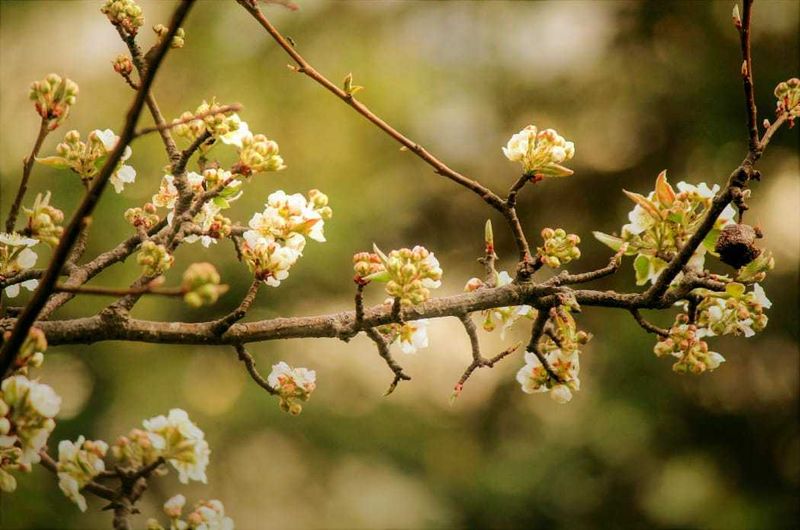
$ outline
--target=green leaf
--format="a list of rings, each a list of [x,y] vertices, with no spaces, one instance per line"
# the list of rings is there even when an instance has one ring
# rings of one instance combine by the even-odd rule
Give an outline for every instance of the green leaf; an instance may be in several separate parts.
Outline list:
[[[713,255],[719,257],[715,250],[716,243],[722,230],[714,228],[710,231],[704,239],[702,243],[706,250]]]
[[[652,257],[644,254],[638,254],[634,261],[634,267],[636,275],[636,284],[640,286],[645,284],[649,276]]]
[[[41,158],[36,158],[36,161],[44,165],[58,169],[69,169],[70,165],[65,158],[56,156],[49,157]]]
[[[383,271],[376,272],[365,277],[364,280],[370,281],[383,282],[388,282],[391,278],[387,270],[381,270]]]
[[[744,293],[746,288],[743,284],[736,282],[731,282],[726,285],[725,289],[727,294],[728,294],[732,297],[737,298],[741,297]]]
[[[224,198],[219,196],[213,198],[213,203],[223,209],[226,209],[230,207],[230,205],[228,201]]]
[[[618,251],[621,247],[624,242],[624,240],[618,237],[614,236],[598,231],[593,231],[592,233],[597,240],[609,247],[614,251]]]
[[[537,169],[536,173],[548,177],[565,177],[574,174],[574,171],[561,165],[557,164],[550,164],[550,165]]]
[[[379,249],[375,243],[373,243],[373,249],[375,253],[379,256],[384,265],[384,266],[388,266],[388,262],[389,260],[387,256]]]

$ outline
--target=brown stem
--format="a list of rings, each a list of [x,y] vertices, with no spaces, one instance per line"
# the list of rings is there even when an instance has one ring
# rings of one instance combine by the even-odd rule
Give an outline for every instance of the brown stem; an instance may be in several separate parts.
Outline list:
[[[84,285],[78,286],[70,286],[61,284],[57,284],[53,291],[67,293],[118,297],[130,295],[141,295],[145,294],[172,297],[182,296],[185,294],[183,289],[179,287],[171,288],[161,288],[147,285],[136,288],[115,288],[96,286],[88,286]]]
[[[632,315],[636,321],[642,328],[651,333],[653,333],[663,337],[669,337],[669,330],[659,327],[653,324],[648,321],[643,317],[638,309],[631,309],[630,311]]]
[[[400,381],[405,380],[409,380],[412,378],[405,374],[402,368],[393,358],[389,349],[389,345],[385,337],[375,328],[368,328],[364,331],[372,341],[376,344],[379,354],[384,360],[394,374],[393,380],[384,395],[388,396],[395,390]]]
[[[258,280],[253,280],[247,292],[236,309],[227,315],[215,322],[213,331],[220,335],[226,331],[236,322],[242,319],[250,308],[255,299],[262,282]]]
[[[17,217],[27,190],[29,180],[34,162],[46,137],[50,131],[49,126],[49,120],[46,118],[42,118],[38,134],[33,147],[30,153],[23,161],[23,168],[22,175],[15,199],[11,206],[6,222],[5,226],[7,234],[13,232]]]
[[[278,391],[269,384],[267,380],[263,378],[257,370],[255,365],[255,361],[251,354],[246,349],[243,345],[239,344],[234,346],[240,359],[245,365],[249,375],[258,385],[272,395],[277,395]]]

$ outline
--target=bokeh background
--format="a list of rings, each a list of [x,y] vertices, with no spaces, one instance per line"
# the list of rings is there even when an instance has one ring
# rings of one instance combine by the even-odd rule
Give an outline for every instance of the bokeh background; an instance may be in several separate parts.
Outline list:
[[[316,369],[319,387],[299,418],[280,413],[276,401],[251,383],[231,348],[115,343],[52,348],[40,375],[65,398],[53,442],[81,434],[110,441],[147,418],[181,406],[205,430],[213,451],[208,485],[181,486],[173,474],[154,483],[142,502],[139,528],[169,495],[221,499],[239,528],[666,528],[783,529],[796,525],[800,458],[798,423],[798,133],[786,130],[774,141],[760,166],[765,178],[755,186],[748,219],[761,225],[778,264],[764,284],[773,302],[768,330],[752,338],[715,339],[712,345],[729,359],[717,372],[697,377],[679,376],[652,354],[653,341],[626,313],[604,309],[585,310],[579,324],[596,335],[582,357],[582,388],[570,404],[561,407],[544,395],[525,395],[514,380],[522,354],[475,374],[454,407],[447,403],[453,385],[469,361],[468,341],[455,318],[432,323],[430,348],[398,359],[414,379],[383,399],[391,375],[368,341],[360,337],[347,344],[325,339],[293,340],[252,345],[262,371],[279,360]],[[358,95],[380,115],[456,168],[497,190],[506,190],[519,171],[500,154],[508,137],[529,123],[554,128],[577,145],[573,177],[525,189],[519,202],[523,223],[534,241],[545,225],[581,234],[584,258],[569,268],[586,271],[608,262],[609,250],[591,238],[590,230],[618,231],[631,207],[620,188],[647,193],[660,169],[668,168],[671,181],[721,183],[746,153],[738,41],[730,16],[732,2],[419,2],[302,0],[298,13],[270,5],[265,11],[319,70],[337,82],[350,71],[366,90]],[[480,273],[483,222],[493,217],[503,267],[513,268],[513,246],[501,223],[476,197],[444,180],[318,86],[286,69],[287,58],[234,1],[199,1],[188,21],[186,48],[171,52],[155,84],[155,94],[168,118],[193,109],[205,98],[242,103],[250,128],[278,140],[289,169],[255,179],[232,211],[232,218],[245,223],[274,189],[304,192],[315,186],[329,194],[334,211],[323,245],[312,243],[280,289],[262,289],[250,319],[348,310],[352,301],[351,254],[377,243],[386,250],[421,243],[436,252],[445,270],[443,294],[459,292],[467,278]],[[4,213],[39,121],[26,97],[29,83],[54,70],[80,83],[80,98],[65,126],[47,140],[42,154],[50,154],[68,129],[120,128],[132,93],[111,69],[111,59],[125,50],[95,1],[1,1],[0,6],[0,177]],[[764,116],[772,116],[774,85],[797,73],[799,3],[763,0],[755,6],[753,38],[757,98]],[[17,493],[0,497],[0,526],[7,528],[106,528],[111,518],[94,498],[84,515],[60,493],[52,476],[40,468],[21,478]],[[87,258],[131,234],[121,212],[150,199],[168,162],[153,134],[133,144],[137,181],[120,195],[108,192],[97,211]],[[177,301],[145,300],[134,309],[138,318],[202,321],[233,308],[250,281],[228,242],[207,250],[197,245],[181,249],[168,279],[174,283],[192,260],[216,262],[232,291],[214,308],[190,311]],[[28,203],[38,191],[53,190],[55,205],[70,213],[83,190],[72,174],[35,167]],[[134,259],[97,277],[97,285],[125,286],[138,275]],[[142,0],[147,26],[167,22],[172,2]],[[64,307],[59,317],[89,315],[108,301],[85,297]],[[526,335],[525,325],[504,340],[482,332],[485,352],[497,352]],[[620,273],[597,288],[635,289],[628,260]],[[380,289],[368,289],[369,303],[381,302]],[[649,314],[654,321],[667,326],[671,315]],[[154,35],[143,29],[140,40],[148,46]],[[225,164],[231,154],[215,150]]]

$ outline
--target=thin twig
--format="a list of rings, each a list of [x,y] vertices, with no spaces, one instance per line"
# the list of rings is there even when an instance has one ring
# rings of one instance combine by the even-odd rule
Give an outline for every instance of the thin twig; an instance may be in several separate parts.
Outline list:
[[[642,328],[651,333],[653,333],[663,337],[669,337],[669,330],[659,327],[653,324],[648,321],[643,317],[638,309],[631,309],[630,312],[636,321]]]
[[[379,354],[384,360],[394,374],[393,381],[383,396],[389,396],[396,388],[400,381],[405,380],[411,380],[411,377],[405,374],[402,368],[393,358],[389,349],[389,345],[385,337],[375,328],[368,328],[364,331],[372,341],[376,344]]]
[[[221,334],[228,330],[232,325],[246,316],[247,312],[250,308],[256,297],[262,282],[256,279],[251,284],[247,292],[236,309],[227,315],[215,322],[213,331],[217,334]]]
[[[29,180],[34,162],[46,137],[50,132],[48,119],[43,117],[41,121],[39,130],[33,147],[30,153],[23,161],[23,169],[21,178],[17,193],[8,215],[5,226],[7,233],[14,232],[17,217],[27,190]]]
[[[258,385],[272,395],[277,395],[278,391],[269,384],[267,380],[263,378],[257,370],[255,365],[255,361],[251,354],[246,349],[243,345],[239,344],[234,346],[240,359],[245,365],[249,375]]]

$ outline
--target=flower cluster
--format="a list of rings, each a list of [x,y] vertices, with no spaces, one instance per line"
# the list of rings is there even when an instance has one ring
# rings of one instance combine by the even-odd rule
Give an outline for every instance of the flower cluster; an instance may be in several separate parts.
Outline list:
[[[719,185],[709,188],[704,182],[696,186],[682,182],[677,183],[677,193],[667,181],[665,170],[657,176],[655,188],[646,198],[640,194],[624,191],[636,205],[628,215],[630,223],[623,226],[619,237],[594,231],[595,238],[617,251],[627,242],[626,255],[636,255],[634,262],[637,285],[655,282],[661,272],[667,265],[667,260],[681,248],[698,228],[711,205],[713,198],[719,189]],[[732,206],[728,205],[717,219],[714,228],[689,263],[691,268],[702,269],[706,250],[714,253],[714,246],[722,228],[732,223],[735,212]]]
[[[677,316],[674,326],[669,330],[669,336],[661,339],[654,347],[654,353],[659,357],[670,355],[678,359],[673,365],[673,370],[678,373],[689,373],[698,374],[718,368],[725,360],[723,356],[716,352],[710,351],[707,343],[700,339],[699,326],[689,323],[689,317],[682,313]]]
[[[22,375],[13,375],[3,380],[0,392],[0,466],[6,473],[10,470],[30,471],[30,465],[40,462],[39,451],[44,447],[55,426],[54,416],[60,411],[61,399],[49,386],[30,379]],[[3,480],[11,482],[7,477],[3,476]]]
[[[33,82],[30,87],[29,98],[35,102],[35,108],[37,112],[43,119],[48,121],[48,128],[52,130],[58,127],[68,116],[71,106],[76,103],[79,90],[77,84],[67,78],[63,78],[51,72],[44,80]]]
[[[170,48],[182,48],[185,44],[185,32],[183,28],[179,27],[176,31],[170,44]],[[159,40],[161,40],[166,36],[170,29],[162,24],[156,24],[152,29],[157,35]]]
[[[68,440],[62,440],[58,446],[58,454],[57,473],[60,488],[67,498],[76,503],[81,511],[86,511],[87,506],[86,501],[80,490],[89,483],[99,474],[105,471],[105,465],[104,458],[108,450],[108,445],[104,442],[87,440],[80,435],[75,443]]]
[[[167,416],[161,415],[144,421],[143,424],[152,448],[158,456],[163,458],[168,462],[178,471],[180,482],[186,484],[190,480],[206,482],[206,470],[209,460],[210,450],[203,433],[189,418],[186,412],[180,409],[172,409]]]
[[[543,247],[538,247],[537,252],[540,260],[549,267],[556,268],[573,260],[579,259],[581,255],[578,245],[580,244],[580,237],[574,234],[567,234],[563,229],[559,228],[554,230],[550,228],[544,228],[541,233],[544,242]]]
[[[534,352],[526,352],[525,357],[526,364],[518,372],[516,378],[525,393],[550,392],[552,399],[559,403],[565,403],[571,400],[573,392],[580,389],[579,373],[580,369],[579,360],[580,348],[592,338],[588,333],[578,330],[568,307],[561,306],[551,309],[550,321],[552,326],[547,334],[538,342],[541,354],[555,377],[551,375]]]
[[[60,225],[64,219],[64,215],[62,211],[50,205],[51,194],[49,191],[44,194],[38,193],[31,209],[23,208],[28,217],[27,229],[32,236],[37,239],[52,246],[57,245],[64,229]]]
[[[774,92],[777,102],[776,114],[788,113],[790,127],[794,126],[794,119],[800,116],[800,79],[796,78],[792,78],[784,82],[779,83],[775,88]]]
[[[17,233],[0,233],[0,278],[10,278],[24,271],[31,269],[36,263],[38,255],[30,248],[38,244],[38,240],[23,236]],[[21,286],[33,291],[38,285],[38,280],[33,279],[5,287],[4,293],[11,298],[18,296]]]
[[[144,230],[148,230],[157,224],[161,220],[156,212],[156,206],[152,203],[147,203],[142,207],[136,207],[127,209],[124,214],[124,219],[130,224],[135,227],[142,227]]]
[[[393,250],[387,255],[374,245],[375,254],[379,256],[382,263],[383,269],[363,279],[386,282],[386,293],[394,299],[399,299],[402,306],[410,306],[419,304],[429,299],[431,295],[430,290],[441,286],[442,269],[433,253],[421,246],[416,246],[412,249],[404,248]]]
[[[242,255],[249,268],[257,278],[276,288],[288,275],[288,271],[300,257],[305,247],[307,237],[320,242],[324,242],[324,221],[332,216],[327,196],[317,190],[310,190],[308,199],[299,193],[289,195],[280,190],[269,195],[263,211],[254,215],[249,222],[250,230],[245,231],[243,235],[245,241],[242,247]]]
[[[108,129],[102,130],[97,129],[89,133],[86,142],[81,141],[81,136],[78,131],[72,130],[67,133],[63,142],[56,147],[57,156],[36,159],[41,163],[59,169],[69,169],[78,174],[84,182],[89,182],[99,173],[107,157],[116,146],[119,140],[112,130]],[[125,164],[132,154],[131,146],[126,146],[115,170],[109,179],[117,193],[122,193],[125,184],[129,184],[135,182],[136,172],[133,167]]]
[[[355,282],[361,285],[365,285],[370,282],[366,278],[374,274],[379,273],[385,269],[380,258],[376,253],[363,252],[359,252],[353,255],[354,280]]]
[[[133,69],[133,65],[132,60],[130,56],[123,54],[119,54],[112,63],[114,71],[120,74],[124,77],[128,77],[132,73]]]
[[[174,262],[174,257],[164,245],[158,244],[149,239],[141,244],[140,249],[137,255],[137,263],[142,267],[144,276],[158,276],[163,274],[171,267]]]
[[[301,402],[307,402],[316,385],[316,372],[305,368],[291,368],[286,362],[281,362],[272,366],[272,370],[267,379],[268,383],[278,395],[280,399],[279,405],[281,410],[297,416],[302,410]]]
[[[230,234],[232,226],[230,219],[221,214],[222,210],[230,208],[231,204],[242,196],[242,182],[234,177],[231,172],[218,168],[208,168],[201,174],[194,172],[187,173],[185,178],[191,192],[196,195],[211,191],[215,193],[214,198],[205,203],[193,219],[193,223],[200,228],[200,234],[188,234],[183,240],[188,243],[199,241],[206,247],[220,239],[226,237]],[[174,176],[167,173],[162,179],[158,192],[152,196],[152,204],[157,207],[166,208],[174,208],[179,195]],[[167,219],[171,224],[173,220],[173,212],[167,214]]]
[[[184,273],[181,285],[184,295],[184,301],[192,307],[199,307],[216,303],[219,297],[228,290],[227,285],[220,285],[221,278],[215,267],[209,263],[193,263],[188,267]]]
[[[545,129],[540,131],[533,125],[529,125],[511,137],[506,146],[502,148],[504,155],[511,161],[521,163],[525,174],[536,180],[546,177],[562,177],[572,175],[573,171],[560,164],[574,157],[575,150],[573,142],[567,141],[553,129]]]
[[[754,284],[752,291],[746,292],[744,284],[732,282],[727,284],[725,292],[720,293],[712,292],[707,292],[697,308],[697,315],[698,337],[733,334],[750,337],[764,329],[769,321],[763,310],[770,308],[772,304],[759,284]]]
[[[247,123],[242,121],[233,111],[222,111],[223,106],[218,104],[213,97],[210,103],[204,100],[194,112],[186,111],[176,120],[173,129],[177,136],[185,138],[192,143],[202,136],[207,134],[210,138],[210,142],[203,146],[206,149],[212,145],[217,138],[221,138],[224,143],[238,145],[241,135],[248,134],[249,130]]]
[[[232,168],[234,172],[247,177],[257,173],[282,170],[286,167],[282,158],[279,153],[279,147],[276,141],[270,140],[263,134],[258,134],[254,135],[247,133],[242,136],[239,140],[239,161]]]
[[[224,506],[219,500],[199,501],[191,512],[182,520],[182,515],[186,500],[183,495],[176,495],[165,502],[163,506],[164,512],[170,520],[170,530],[234,530],[234,521],[225,515]],[[165,530],[164,526],[154,519],[148,519],[146,530]]]
[[[483,319],[483,329],[489,332],[494,331],[497,327],[497,322],[501,323],[501,340],[505,337],[506,331],[516,323],[518,319],[524,317],[530,319],[535,318],[536,312],[531,306],[525,305],[517,306],[499,307],[482,311]],[[496,287],[501,287],[509,284],[513,281],[510,275],[505,270],[495,274],[495,279],[494,283]],[[472,292],[486,287],[485,282],[478,278],[471,278],[466,284],[464,290],[467,292]]]
[[[111,23],[122,28],[126,34],[133,36],[137,34],[138,30],[144,23],[144,17],[141,8],[136,4],[134,0],[106,0],[105,4],[101,8],[101,12],[106,15]]]
[[[135,428],[130,431],[128,435],[119,437],[110,448],[111,454],[118,463],[123,467],[131,469],[138,469],[152,464],[157,461],[161,454],[161,450],[154,445],[148,433],[144,430]],[[166,470],[157,469],[156,474],[165,474]]]

